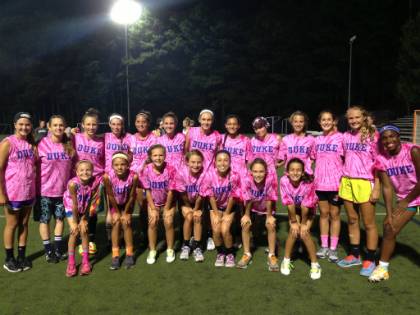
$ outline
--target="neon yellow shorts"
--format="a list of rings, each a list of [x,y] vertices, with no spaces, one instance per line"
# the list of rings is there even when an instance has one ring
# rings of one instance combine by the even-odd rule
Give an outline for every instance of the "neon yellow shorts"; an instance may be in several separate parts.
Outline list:
[[[339,196],[344,200],[350,201],[359,204],[368,202],[371,194],[373,184],[369,180],[363,179],[354,178],[342,177],[339,189]]]

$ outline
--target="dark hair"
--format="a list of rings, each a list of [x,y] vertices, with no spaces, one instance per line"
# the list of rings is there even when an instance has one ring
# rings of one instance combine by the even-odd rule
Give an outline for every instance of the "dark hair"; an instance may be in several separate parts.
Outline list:
[[[250,167],[251,171],[253,167],[253,166],[257,164],[263,165],[266,171],[267,171],[268,167],[267,163],[266,162],[266,161],[261,158],[256,158],[251,162]]]
[[[165,155],[166,155],[166,149],[163,145],[159,144],[155,144],[153,145],[149,148],[147,152],[148,156],[146,163],[148,164],[152,162],[151,158],[152,152],[153,150],[158,149],[158,148],[163,150]]]
[[[227,154],[229,158],[230,161],[231,159],[231,155],[229,151],[222,149],[223,150],[218,150],[215,155],[215,159],[216,159],[218,155],[223,154]]]
[[[170,117],[168,118],[173,118],[175,122],[175,125],[179,124],[178,123],[178,119],[175,113],[171,111],[166,113],[162,116],[162,120],[163,122],[166,118]]]
[[[330,114],[332,117],[334,122],[335,121],[337,120],[337,116],[330,110],[328,109],[324,109],[326,110],[323,110],[319,113],[318,118],[318,122],[320,122],[323,115],[326,114]]]
[[[73,144],[70,138],[65,132],[62,137],[61,142],[63,145],[65,153],[70,157],[73,157],[75,153],[75,151],[73,147]],[[65,127],[67,127],[67,125],[66,121],[64,117],[60,115],[52,115],[48,121],[48,127],[51,127],[52,120],[55,119],[61,119]]]
[[[149,124],[150,125],[152,118],[151,112],[143,109],[142,109],[137,113],[136,117],[137,119],[137,116],[144,116],[147,121]]]
[[[229,119],[236,119],[239,125],[241,125],[241,121],[239,117],[240,116],[238,116],[234,114],[229,114],[231,115],[226,116],[225,121],[225,123],[227,123]]]
[[[199,156],[203,161],[204,159],[204,157],[201,151],[195,149],[190,151],[185,154],[185,160],[188,162],[193,155]]]
[[[99,121],[99,113],[100,113],[97,109],[93,108],[89,108],[82,117],[82,121],[81,119],[82,124],[84,123],[85,119],[89,117],[94,118],[98,121]]]
[[[290,115],[289,120],[289,122],[291,125],[295,116],[302,116],[304,119],[304,126],[303,131],[306,132],[308,125],[309,119],[306,113],[302,112],[304,111],[297,110]]]
[[[293,158],[287,162],[286,170],[288,173],[290,165],[293,163],[297,163],[301,165],[302,167],[303,172],[302,177],[302,181],[305,182],[309,183],[313,181],[313,176],[312,176],[305,172],[305,165],[303,161],[301,159],[297,158]]]

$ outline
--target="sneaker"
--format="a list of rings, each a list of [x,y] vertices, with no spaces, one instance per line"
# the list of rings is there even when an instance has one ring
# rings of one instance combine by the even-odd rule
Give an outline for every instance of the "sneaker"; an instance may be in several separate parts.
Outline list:
[[[72,277],[76,275],[77,274],[76,265],[74,264],[68,264],[67,267],[66,272],[66,276],[68,277]]]
[[[52,263],[54,264],[59,262],[57,261],[59,261],[54,252],[49,252],[45,254],[45,258],[47,263]]]
[[[82,276],[87,275],[91,273],[91,265],[88,263],[83,263],[83,261],[80,268],[79,275]]]
[[[338,251],[336,250],[329,249],[328,254],[328,260],[333,263],[336,263],[337,262],[339,258],[338,257]]]
[[[252,256],[246,255],[248,254],[243,254],[242,258],[237,262],[236,267],[240,269],[245,269],[249,266],[248,265],[252,263]]]
[[[111,270],[118,270],[120,267],[120,262],[119,257],[113,257],[111,262],[110,269]]]
[[[272,256],[268,256],[267,265],[268,263],[268,270],[274,272],[278,272],[279,270],[278,260],[276,256],[274,255],[270,255]]]
[[[320,279],[321,275],[321,267],[318,263],[316,266],[312,267],[311,267],[310,271],[310,275],[311,279],[315,280]]]
[[[225,255],[221,253],[217,254],[215,263],[215,267],[223,267],[225,264]]]
[[[215,249],[215,245],[213,240],[210,236],[207,240],[207,245],[206,249],[209,251],[211,251]]]
[[[204,260],[204,258],[201,248],[197,247],[193,252],[193,254],[195,262],[203,262]]]
[[[230,268],[236,267],[235,266],[235,258],[233,254],[228,254],[226,257],[225,267]]]
[[[291,261],[287,262],[284,259],[281,264],[281,266],[280,270],[283,275],[290,275],[291,272],[294,268],[294,266]]]
[[[147,258],[146,262],[150,265],[155,263],[156,261],[157,251],[155,250],[150,250],[148,255]]]
[[[188,246],[183,246],[181,250],[180,257],[181,260],[188,260],[189,258],[190,251],[190,247]]]
[[[62,253],[61,251],[57,250],[56,249],[55,253],[54,253],[58,261],[63,261],[67,259],[68,258],[68,254],[66,253]]]
[[[318,258],[323,259],[327,258],[329,253],[329,248],[327,247],[322,247],[317,251],[316,255]]]
[[[356,257],[352,255],[349,255],[343,259],[339,261],[338,261],[337,265],[342,268],[348,268],[353,266],[357,266],[362,264],[360,257]]]
[[[18,257],[17,262],[17,263],[20,267],[22,271],[26,271],[32,268],[32,263],[27,257],[21,258]]]
[[[126,269],[130,269],[130,268],[134,267],[135,263],[134,258],[132,255],[126,255],[125,260],[124,258],[124,263],[123,263]]]
[[[360,270],[360,274],[361,276],[370,277],[371,273],[372,274],[376,267],[376,265],[374,261],[364,260],[362,265],[362,269]]]
[[[173,249],[167,249],[166,252],[166,262],[169,263],[170,263],[174,262],[176,257],[175,258],[175,253]]]
[[[389,278],[389,273],[386,269],[379,265],[378,265],[371,274],[368,279],[371,282],[379,282],[383,280],[388,280]]]
[[[22,271],[22,269],[20,265],[18,265],[18,264],[14,257],[13,257],[8,260],[6,260],[3,266],[3,268],[9,272],[14,273]]]

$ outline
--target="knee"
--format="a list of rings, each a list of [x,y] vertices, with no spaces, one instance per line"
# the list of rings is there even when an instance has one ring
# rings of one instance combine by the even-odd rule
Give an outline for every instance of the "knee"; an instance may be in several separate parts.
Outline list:
[[[173,225],[173,215],[171,214],[167,215],[165,215],[164,218],[164,225],[167,227],[172,227]]]
[[[188,213],[184,216],[184,220],[189,223],[192,223],[193,219],[193,215],[190,211],[190,213]]]
[[[359,223],[359,218],[356,216],[349,216],[348,219],[348,224],[352,226],[360,224]]]
[[[221,231],[221,232],[224,238],[225,237],[226,237],[230,235],[230,225],[223,225]]]
[[[340,217],[339,213],[331,213],[330,215],[331,221],[337,222],[335,221],[340,221]]]
[[[268,232],[275,232],[276,224],[275,222],[269,222],[271,223],[266,223],[265,225]]]
[[[384,229],[383,238],[386,239],[391,240],[396,238],[396,234],[397,234],[392,228],[389,224],[385,224],[387,225],[384,225]]]
[[[370,222],[363,224],[365,225],[365,229],[367,232],[371,231],[375,231],[377,228],[376,223],[374,222]]]
[[[193,215],[193,219],[195,224],[200,224],[202,220],[202,214],[201,212],[199,213],[194,213]]]
[[[327,220],[329,219],[329,214],[326,212],[320,212],[320,219]]]

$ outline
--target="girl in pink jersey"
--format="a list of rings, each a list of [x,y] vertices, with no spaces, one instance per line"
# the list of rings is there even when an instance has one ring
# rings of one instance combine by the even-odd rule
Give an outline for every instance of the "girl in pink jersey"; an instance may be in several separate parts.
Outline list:
[[[181,250],[180,259],[183,260],[188,260],[190,252],[192,251],[196,262],[202,262],[204,259],[200,245],[202,234],[202,199],[203,183],[206,174],[203,170],[203,156],[201,152],[197,150],[192,150],[185,155],[186,166],[182,167],[177,173],[175,177],[175,183],[176,189],[180,194],[181,200],[180,204],[183,217],[184,217],[183,232],[183,245]],[[190,239],[193,234],[193,239],[190,247]]]
[[[221,150],[216,153],[215,162],[215,169],[209,171],[204,180],[204,197],[208,197],[211,209],[210,214],[213,236],[217,252],[215,267],[229,267],[231,268],[235,266],[235,260],[234,256],[232,235],[230,229],[241,198],[241,188],[240,175],[231,169],[231,161],[230,153],[225,150]]]
[[[375,282],[389,279],[389,261],[395,249],[396,237],[402,229],[411,219],[416,213],[420,204],[420,184],[418,180],[420,172],[420,150],[418,146],[407,143],[401,143],[400,138],[400,131],[395,125],[387,125],[381,128],[380,133],[381,145],[383,149],[377,157],[376,163],[376,167],[379,171],[379,176],[383,186],[383,192],[387,215],[384,221],[384,231],[379,264],[375,269],[369,278],[370,281]],[[393,205],[393,189],[397,197],[397,202],[396,206]]]
[[[73,164],[72,160],[75,154],[71,140],[64,132],[66,125],[65,119],[59,115],[52,115],[48,123],[49,134],[41,139],[37,147],[38,155],[38,168],[40,192],[39,202],[35,208],[34,219],[40,222],[39,231],[44,246],[46,261],[50,263],[56,263],[60,260],[65,259],[62,236],[63,235],[65,212],[63,202],[63,195],[71,175]],[[55,218],[54,238],[55,244],[55,251],[50,242],[50,232],[49,223],[52,216]]]
[[[70,179],[67,185],[67,189],[64,193],[63,197],[63,201],[69,226],[70,232],[68,244],[68,263],[66,273],[66,277],[72,277],[77,274],[75,258],[75,248],[77,239],[79,234],[82,242],[82,262],[79,275],[88,275],[91,271],[91,266],[89,262],[89,232],[88,228],[89,206],[92,199],[99,189],[100,178],[93,176],[94,169],[93,162],[86,160],[81,160],[75,165],[76,177]]]
[[[343,169],[343,135],[336,131],[336,116],[330,111],[326,110],[319,114],[318,121],[322,129],[323,134],[315,138],[314,148],[311,152],[311,158],[316,161],[315,165],[314,182],[316,193],[319,201],[320,215],[319,223],[320,229],[321,247],[317,253],[317,258],[327,258],[332,262],[337,262],[338,258],[337,253],[337,247],[340,231],[340,208],[342,201],[338,196],[338,191]],[[330,236],[330,244],[328,247],[328,239]]]
[[[269,271],[279,271],[278,260],[276,256],[276,220],[274,216],[276,209],[275,204],[278,198],[277,185],[277,179],[275,174],[268,172],[268,167],[266,161],[260,158],[256,158],[250,165],[251,174],[247,174],[242,183],[242,187],[243,199],[245,203],[245,209],[244,214],[241,219],[243,248],[244,248],[244,253],[241,259],[237,264],[237,267],[242,269],[246,268],[252,259],[250,240],[251,226],[253,226],[253,234],[254,238],[261,232],[262,224],[265,224],[267,231],[268,245],[269,249],[268,260],[268,265]]]
[[[134,267],[133,246],[133,234],[131,224],[132,213],[134,206],[136,189],[138,186],[138,175],[129,169],[129,156],[124,152],[115,152],[112,157],[112,169],[104,174],[104,181],[105,189],[109,202],[109,213],[112,220],[112,260],[110,270],[116,270],[120,268],[120,250],[119,245],[121,228],[124,232],[124,237],[126,253],[124,264],[127,269]]]
[[[172,112],[165,113],[162,118],[163,126],[165,132],[162,136],[158,138],[157,142],[165,147],[166,151],[166,162],[176,168],[179,168],[183,162],[185,142],[185,135],[182,133],[176,133],[176,127],[178,123],[178,119],[176,115]]]
[[[175,190],[174,178],[176,170],[170,165],[165,162],[165,148],[159,144],[151,146],[148,152],[149,159],[151,163],[146,165],[140,177],[143,185],[146,191],[148,215],[148,223],[149,253],[147,259],[147,264],[155,264],[157,253],[156,249],[157,241],[157,232],[158,224],[161,213],[164,222],[167,246],[166,255],[166,263],[172,263],[175,259],[175,253],[173,248],[174,244],[174,228],[173,224],[175,211],[175,204],[173,196],[173,190]]]
[[[36,157],[35,142],[32,133],[32,119],[30,114],[25,112],[18,112],[14,118],[14,126],[15,130],[14,134],[4,139],[0,144],[0,205],[4,207],[6,220],[4,231],[4,244],[6,255],[5,262],[3,266],[6,271],[13,272],[26,271],[32,267],[32,263],[27,259],[25,254],[28,232],[28,223],[32,207],[35,197],[35,163]],[[18,251],[17,262],[14,257],[14,236],[17,229],[18,231]]]
[[[287,173],[280,180],[280,190],[282,202],[288,208],[289,222],[290,227],[285,247],[285,255],[281,265],[281,273],[288,276],[293,268],[291,260],[291,256],[294,245],[298,237],[302,240],[306,247],[311,263],[310,275],[311,279],[315,280],[321,278],[321,268],[317,260],[315,244],[311,236],[310,231],[316,211],[317,198],[315,192],[315,187],[309,175],[304,171],[305,165],[303,161],[297,158],[291,158],[286,167]]]
[[[359,214],[355,208],[358,207],[361,213],[366,232],[367,245],[367,254],[360,272],[362,276],[370,276],[375,267],[375,254],[378,243],[378,233],[375,221],[375,204],[379,197],[380,191],[380,185],[379,180],[374,169],[374,164],[377,154],[377,138],[375,135],[375,129],[370,126],[367,122],[367,112],[361,106],[352,106],[347,111],[347,119],[351,130],[343,134],[343,147],[345,160],[343,170],[343,175],[339,189],[339,196],[343,199],[348,218],[348,225],[350,244],[350,252],[348,256],[338,262],[339,267],[345,268],[362,264],[360,257],[360,237]]]
[[[304,161],[305,165],[305,172],[310,175],[314,174],[313,173],[312,168],[311,153],[313,149],[315,140],[313,136],[309,135],[306,135],[306,131],[309,119],[305,113],[300,111],[296,111],[290,115],[289,120],[293,130],[293,133],[288,135],[283,138],[278,155],[278,159],[287,165],[288,161],[296,157]]]

